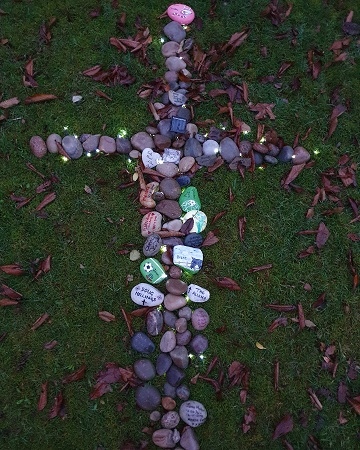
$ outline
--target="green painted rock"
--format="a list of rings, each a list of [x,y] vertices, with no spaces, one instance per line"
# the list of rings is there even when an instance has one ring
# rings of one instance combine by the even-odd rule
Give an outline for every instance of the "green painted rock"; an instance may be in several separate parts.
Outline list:
[[[179,203],[181,208],[184,212],[188,212],[192,210],[200,210],[201,208],[201,204],[196,187],[192,186],[189,186],[184,190],[179,199]]]
[[[147,281],[153,284],[157,284],[164,280],[167,276],[162,266],[156,259],[152,258],[148,258],[141,263],[140,268],[141,273]]]

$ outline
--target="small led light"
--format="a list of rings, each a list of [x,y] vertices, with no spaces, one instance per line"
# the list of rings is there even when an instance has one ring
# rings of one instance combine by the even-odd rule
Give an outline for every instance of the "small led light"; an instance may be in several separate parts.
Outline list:
[[[246,130],[242,132],[244,133],[243,134],[245,135],[249,133],[250,132]]]
[[[160,39],[160,43],[164,43],[165,41],[165,40],[162,36]]]
[[[94,151],[97,153],[100,153],[100,150],[98,148]]]
[[[263,136],[260,140],[260,143],[264,143],[266,140],[267,139]]]
[[[193,359],[194,357],[194,355],[190,353],[189,355],[188,355],[190,359]]]
[[[131,158],[128,158],[127,161],[129,164],[133,161],[132,160]]]
[[[123,138],[127,135],[127,131],[124,129],[120,129],[118,132],[117,137],[119,138]]]
[[[87,157],[91,157],[91,152],[87,152],[86,155]]]
[[[74,134],[74,136],[77,140],[78,136],[78,135]]]
[[[69,157],[68,159],[67,157],[63,155],[62,157],[61,155],[61,159],[64,163],[69,161]]]
[[[163,253],[167,251],[167,246],[166,245],[162,245],[160,248],[161,253]]]
[[[204,355],[202,354],[200,354],[199,357],[202,361],[204,359]]]
[[[317,155],[321,152],[317,149],[312,152],[316,155]]]

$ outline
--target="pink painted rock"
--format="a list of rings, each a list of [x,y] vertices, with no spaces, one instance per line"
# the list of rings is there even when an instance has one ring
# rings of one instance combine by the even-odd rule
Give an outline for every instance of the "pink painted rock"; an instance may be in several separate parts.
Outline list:
[[[143,237],[147,237],[153,233],[155,233],[161,230],[161,226],[162,216],[159,212],[151,211],[144,216],[141,223],[141,233]]]
[[[32,136],[29,143],[31,150],[35,157],[41,158],[46,155],[47,151],[47,147],[45,141],[39,136]]]
[[[167,12],[168,15],[170,19],[181,24],[182,25],[187,25],[191,23],[194,19],[195,18],[195,14],[191,7],[188,6],[183,4],[173,4],[168,7]]]

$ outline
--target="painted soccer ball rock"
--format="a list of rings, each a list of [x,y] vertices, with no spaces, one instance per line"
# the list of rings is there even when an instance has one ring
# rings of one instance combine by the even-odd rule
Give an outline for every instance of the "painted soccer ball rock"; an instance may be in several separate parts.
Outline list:
[[[195,18],[195,14],[191,7],[188,6],[183,4],[173,4],[168,7],[167,12],[168,16],[174,21],[179,23],[182,25],[187,25],[191,23],[194,19]]]
[[[152,263],[147,262],[149,263],[145,263],[144,266],[144,270],[149,273],[150,272],[154,269],[153,268],[151,264]]]

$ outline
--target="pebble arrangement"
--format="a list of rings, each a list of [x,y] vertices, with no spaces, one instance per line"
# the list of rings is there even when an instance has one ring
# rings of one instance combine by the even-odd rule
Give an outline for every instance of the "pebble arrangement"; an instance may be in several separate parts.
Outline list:
[[[57,134],[50,134],[45,141],[39,136],[33,136],[30,140],[30,148],[35,156],[42,157],[47,153],[59,153],[70,159],[77,159],[85,154],[90,155],[101,152],[106,154],[119,153],[139,161],[137,169],[140,185],[139,201],[147,211],[141,222],[141,234],[144,238],[143,252],[144,258],[140,265],[140,271],[145,280],[131,289],[131,300],[140,307],[151,307],[146,317],[146,332],[138,331],[131,338],[132,350],[142,356],[133,363],[134,373],[144,383],[136,389],[135,396],[138,408],[149,412],[151,423],[160,423],[159,427],[152,435],[152,440],[159,448],[193,450],[200,448],[194,429],[205,422],[208,414],[204,404],[192,399],[189,387],[184,381],[191,354],[200,356],[208,349],[208,339],[202,332],[209,325],[210,317],[203,305],[210,299],[210,292],[204,287],[194,284],[189,285],[182,279],[184,274],[195,274],[201,270],[203,262],[202,243],[207,220],[205,213],[201,211],[201,202],[196,188],[191,185],[192,168],[196,165],[209,168],[226,163],[231,170],[237,170],[241,166],[246,169],[253,165],[284,163],[299,164],[307,162],[311,156],[305,148],[285,145],[281,148],[266,142],[262,143],[243,140],[237,143],[230,136],[215,140],[198,133],[198,128],[191,120],[191,112],[186,106],[192,75],[186,67],[193,41],[187,37],[184,26],[192,22],[196,15],[190,7],[180,4],[170,5],[167,12],[171,21],[162,29],[168,41],[161,46],[167,70],[163,77],[169,88],[154,105],[156,112],[171,104],[167,117],[158,121],[157,127],[150,126],[129,138],[119,136],[115,138],[98,134],[83,134],[78,138],[69,134],[63,138]],[[156,376],[166,376],[161,391],[150,383]],[[161,336],[155,364],[149,358],[157,349],[151,337]],[[165,293],[156,287],[159,283],[165,285]],[[146,182],[144,174],[148,174],[153,181]]]

